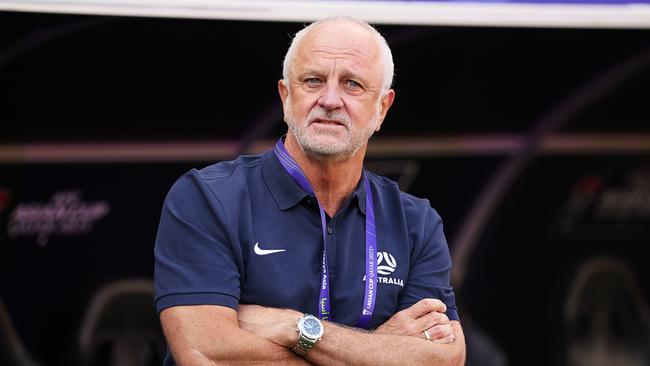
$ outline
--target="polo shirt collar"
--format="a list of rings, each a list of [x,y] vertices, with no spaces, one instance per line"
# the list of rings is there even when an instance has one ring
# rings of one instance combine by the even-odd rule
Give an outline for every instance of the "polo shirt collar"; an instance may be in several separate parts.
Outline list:
[[[298,185],[280,163],[272,150],[262,154],[262,172],[265,182],[278,206],[282,211],[290,208],[302,201],[306,197],[310,195]]]
[[[301,188],[284,168],[278,160],[272,150],[262,154],[262,172],[265,182],[278,206],[282,210],[286,210],[300,203],[304,198],[310,195]],[[368,178],[364,169],[359,183],[350,198],[356,201],[361,212],[365,215],[365,204],[366,200],[364,179]]]
[[[366,197],[365,180],[367,177],[366,170],[362,168],[362,172],[360,180],[354,192],[353,191],[352,199],[356,197],[356,201],[360,210],[365,216],[366,212]]]

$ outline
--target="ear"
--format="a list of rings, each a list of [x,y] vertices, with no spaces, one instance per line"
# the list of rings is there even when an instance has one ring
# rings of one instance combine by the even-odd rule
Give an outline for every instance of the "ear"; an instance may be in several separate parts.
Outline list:
[[[388,111],[392,105],[394,101],[395,96],[395,92],[393,89],[389,89],[381,98],[381,106],[380,117],[375,131],[379,131]]]
[[[289,91],[289,89],[284,80],[285,79],[280,79],[278,82],[278,90],[283,106],[287,98]]]

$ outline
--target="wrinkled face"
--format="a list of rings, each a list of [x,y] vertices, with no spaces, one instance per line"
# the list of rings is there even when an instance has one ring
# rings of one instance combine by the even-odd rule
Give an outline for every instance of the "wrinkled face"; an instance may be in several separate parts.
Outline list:
[[[366,29],[356,24],[343,21],[332,21],[318,26],[306,34],[296,50],[294,59],[289,70],[288,85],[282,79],[279,83],[279,89],[283,104],[286,122],[289,126],[289,134],[295,137],[304,152],[317,158],[347,159],[365,147],[370,136],[379,129],[388,109],[392,103],[394,92],[382,93],[383,73],[383,64],[377,39]]]

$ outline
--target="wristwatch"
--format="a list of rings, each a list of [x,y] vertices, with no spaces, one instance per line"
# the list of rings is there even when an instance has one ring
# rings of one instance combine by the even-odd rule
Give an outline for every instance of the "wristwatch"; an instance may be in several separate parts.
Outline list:
[[[297,330],[299,334],[299,338],[297,343],[291,350],[297,354],[303,356],[313,347],[316,342],[320,340],[324,332],[324,327],[320,320],[316,317],[310,314],[306,314],[298,320],[297,326]]]

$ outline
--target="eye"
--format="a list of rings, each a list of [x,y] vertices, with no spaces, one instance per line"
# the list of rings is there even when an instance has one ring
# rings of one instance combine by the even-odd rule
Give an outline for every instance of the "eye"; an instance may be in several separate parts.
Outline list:
[[[358,89],[362,88],[361,84],[354,80],[353,80],[350,79],[345,81],[345,85],[347,88],[354,89]]]
[[[311,77],[313,78],[306,78],[304,81],[305,84],[309,86],[316,86],[320,84],[321,82],[322,81],[318,78]]]

